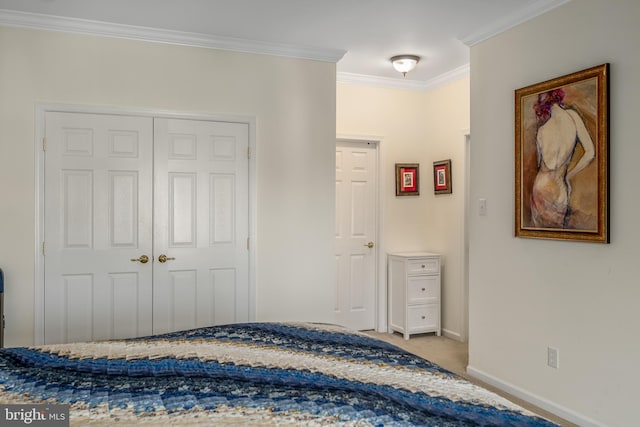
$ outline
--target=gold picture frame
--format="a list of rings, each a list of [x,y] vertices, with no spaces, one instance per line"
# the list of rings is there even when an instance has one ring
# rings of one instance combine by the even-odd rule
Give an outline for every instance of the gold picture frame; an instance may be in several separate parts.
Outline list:
[[[420,194],[419,169],[419,164],[415,163],[399,163],[395,164],[396,186],[396,196],[417,196]]]
[[[597,66],[515,90],[515,237],[609,243],[609,63]]]
[[[433,163],[434,181],[434,194],[452,194],[451,167],[451,159],[446,159],[448,160],[438,161]]]

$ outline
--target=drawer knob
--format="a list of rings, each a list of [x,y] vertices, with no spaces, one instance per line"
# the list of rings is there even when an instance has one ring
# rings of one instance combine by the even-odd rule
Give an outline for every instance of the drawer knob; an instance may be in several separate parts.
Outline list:
[[[422,264],[424,265],[421,265],[421,268],[424,268],[422,269],[426,268],[426,265]]]
[[[422,287],[422,291],[425,291],[427,289],[423,288]]]
[[[424,316],[422,316],[423,321],[426,317]]]

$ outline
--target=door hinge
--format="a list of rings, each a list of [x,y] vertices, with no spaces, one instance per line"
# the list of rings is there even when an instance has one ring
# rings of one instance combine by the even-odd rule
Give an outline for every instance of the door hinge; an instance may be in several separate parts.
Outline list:
[[[42,150],[45,151],[46,151],[46,137],[43,137],[42,140]]]
[[[251,157],[251,149],[249,146],[247,149],[247,158],[250,159]]]
[[[247,243],[247,250],[250,250],[250,239],[248,236],[247,240],[246,245]]]
[[[46,254],[46,244],[43,240],[42,247],[42,255],[45,256]]]

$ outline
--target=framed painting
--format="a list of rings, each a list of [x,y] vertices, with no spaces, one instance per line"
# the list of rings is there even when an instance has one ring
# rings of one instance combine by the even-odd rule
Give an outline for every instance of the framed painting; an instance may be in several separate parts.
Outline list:
[[[396,178],[396,196],[415,196],[419,195],[419,164],[409,163],[395,164]]]
[[[435,162],[434,162],[433,166],[434,178],[434,194],[448,194],[452,193],[451,170],[451,159]]]
[[[515,236],[519,237],[609,243],[609,169],[608,165],[609,133],[609,63],[515,90]]]

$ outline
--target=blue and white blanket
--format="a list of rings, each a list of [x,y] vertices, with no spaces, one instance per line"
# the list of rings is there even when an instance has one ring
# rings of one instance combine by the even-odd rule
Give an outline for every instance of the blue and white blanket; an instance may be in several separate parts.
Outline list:
[[[0,350],[0,403],[69,403],[71,425],[131,424],[150,425],[230,425],[465,426],[550,426],[554,425],[493,393],[471,383],[437,365],[377,339],[335,326],[316,324],[251,323],[209,327],[142,338],[7,349]]]

